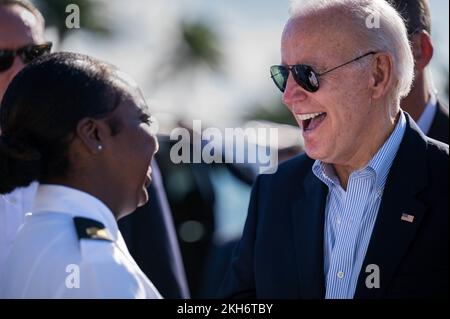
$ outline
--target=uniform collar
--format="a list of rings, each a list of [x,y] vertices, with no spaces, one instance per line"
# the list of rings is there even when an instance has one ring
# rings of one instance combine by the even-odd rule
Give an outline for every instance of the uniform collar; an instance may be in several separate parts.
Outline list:
[[[77,216],[93,219],[103,223],[115,241],[118,239],[118,226],[113,214],[109,208],[105,204],[95,197],[85,192],[69,187],[59,185],[43,184],[39,184],[37,191],[36,197],[31,214],[36,215],[42,212],[53,212],[69,214],[74,217]]]

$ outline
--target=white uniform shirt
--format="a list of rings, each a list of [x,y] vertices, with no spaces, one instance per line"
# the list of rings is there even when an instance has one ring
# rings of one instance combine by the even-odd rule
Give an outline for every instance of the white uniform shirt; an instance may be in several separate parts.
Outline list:
[[[4,195],[0,195],[0,275],[1,273],[5,262],[13,244],[19,228],[23,223],[25,214],[31,211],[35,196],[38,184],[36,182],[25,188],[19,188],[9,194]]]
[[[32,214],[26,214],[24,223],[17,236],[10,254],[4,266],[4,271],[0,278],[0,298],[163,298],[131,257],[112,213],[100,200],[84,192],[63,186],[39,184]],[[93,239],[79,239],[73,217],[82,217],[101,222],[112,241]]]

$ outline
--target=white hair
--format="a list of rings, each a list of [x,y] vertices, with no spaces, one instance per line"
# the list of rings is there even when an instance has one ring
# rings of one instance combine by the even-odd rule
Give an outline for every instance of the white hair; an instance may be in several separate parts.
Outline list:
[[[345,16],[341,16],[342,21],[347,21],[353,24],[353,28],[355,35],[364,43],[369,47],[365,48],[359,48],[358,53],[363,49],[371,51],[382,51],[387,52],[391,55],[393,62],[393,70],[394,84],[390,92],[390,96],[398,106],[400,99],[404,97],[409,93],[414,77],[414,60],[407,34],[406,28],[402,18],[391,4],[384,0],[291,0],[290,14],[291,18],[313,15],[324,10],[333,9],[342,9],[338,12],[344,12]],[[380,22],[372,25],[367,21]]]

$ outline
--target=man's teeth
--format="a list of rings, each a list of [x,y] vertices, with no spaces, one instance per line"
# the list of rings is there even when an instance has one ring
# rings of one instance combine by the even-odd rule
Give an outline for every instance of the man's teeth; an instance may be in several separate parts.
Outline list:
[[[322,114],[325,114],[323,113],[313,113],[309,114],[298,114],[297,117],[301,120],[303,121],[306,120],[312,119]]]

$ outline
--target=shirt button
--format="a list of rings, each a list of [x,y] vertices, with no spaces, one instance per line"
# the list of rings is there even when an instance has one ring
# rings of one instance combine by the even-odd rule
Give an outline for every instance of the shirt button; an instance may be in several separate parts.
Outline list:
[[[344,277],[344,272],[343,271],[339,271],[337,274],[337,276],[340,280],[341,279]]]
[[[338,217],[336,221],[338,225],[341,223],[341,219],[339,218]]]

